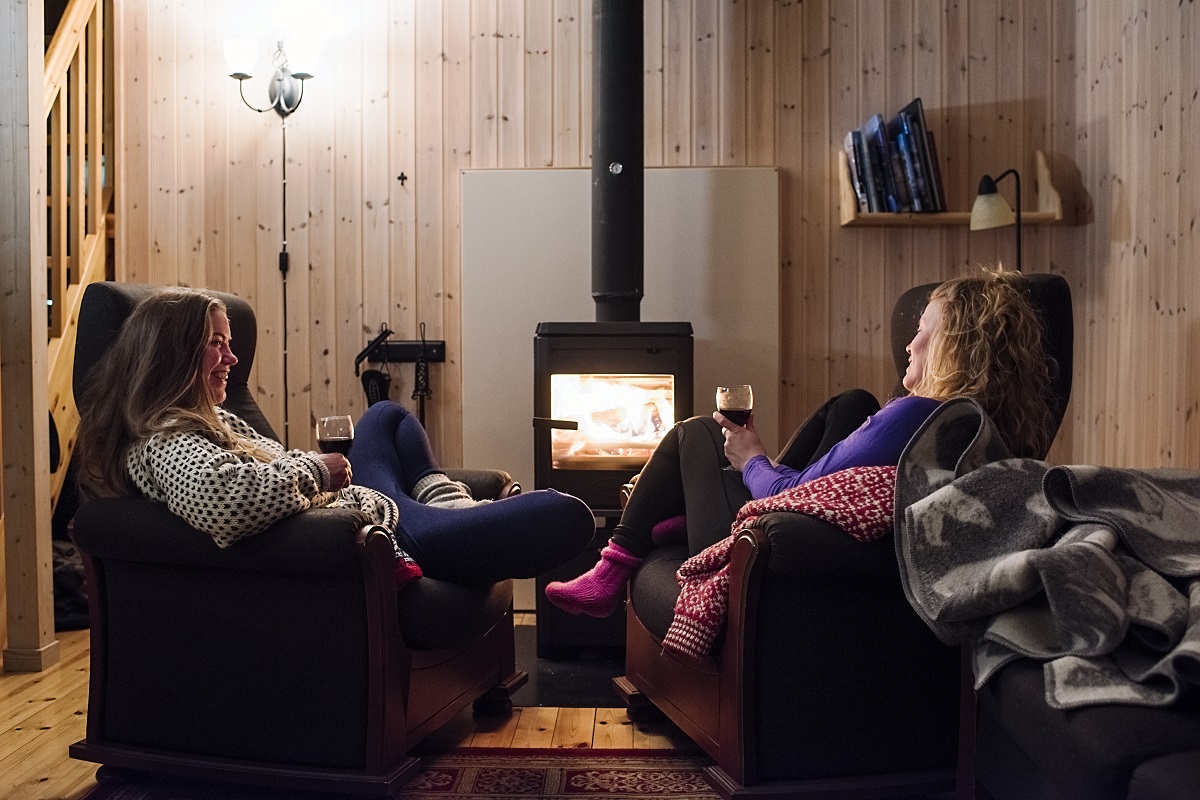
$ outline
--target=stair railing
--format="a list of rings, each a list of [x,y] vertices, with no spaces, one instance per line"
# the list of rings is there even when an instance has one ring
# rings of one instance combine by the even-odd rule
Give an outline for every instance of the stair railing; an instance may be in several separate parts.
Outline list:
[[[44,102],[47,123],[48,227],[48,403],[54,423],[51,436],[57,439],[60,465],[51,475],[51,503],[58,504],[79,421],[72,395],[71,380],[78,313],[84,287],[107,277],[109,211],[113,194],[114,128],[112,93],[112,0],[71,0],[65,11],[45,53]]]

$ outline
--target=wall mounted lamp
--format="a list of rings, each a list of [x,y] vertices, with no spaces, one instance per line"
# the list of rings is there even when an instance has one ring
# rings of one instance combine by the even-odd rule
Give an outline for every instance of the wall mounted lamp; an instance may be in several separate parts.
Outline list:
[[[1016,254],[1017,270],[1021,271],[1022,266],[1021,215],[1021,199],[1020,176],[1016,169],[1008,169],[994,179],[987,174],[982,177],[970,216],[970,230],[984,230],[1015,224],[1016,234]],[[1014,176],[1016,187],[1016,214],[997,189],[996,182],[1010,175]]]
[[[225,53],[230,77],[238,81],[241,98],[248,108],[260,113],[273,109],[284,119],[298,109],[303,99],[304,82],[313,77],[313,70],[319,55],[319,45],[302,40],[296,40],[289,43],[292,54],[289,58],[284,41],[278,40],[271,61],[273,72],[268,88],[269,106],[262,108],[256,107],[247,100],[244,93],[244,82],[252,78],[258,55],[258,41],[251,39],[227,39],[225,43]]]
[[[282,174],[282,244],[279,256],[279,268],[282,279],[282,301],[283,323],[282,329],[283,429],[282,439],[285,446],[289,446],[288,383],[288,353],[287,332],[288,326],[287,279],[289,268],[289,255],[287,251],[287,173],[286,136],[287,118],[299,108],[303,98],[305,82],[313,77],[319,53],[319,44],[301,40],[290,41],[291,58],[285,48],[283,37],[277,37],[275,50],[270,61],[273,72],[268,88],[269,106],[259,108],[250,103],[244,94],[244,83],[252,77],[258,58],[258,41],[251,39],[229,39],[225,41],[225,54],[230,77],[238,81],[239,94],[245,106],[259,113],[274,109],[281,118],[282,152],[281,164]]]

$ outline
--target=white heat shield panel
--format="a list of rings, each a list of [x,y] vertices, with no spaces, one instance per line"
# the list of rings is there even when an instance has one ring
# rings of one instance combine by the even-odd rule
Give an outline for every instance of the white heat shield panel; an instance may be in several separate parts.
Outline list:
[[[462,172],[462,338],[464,467],[507,469],[527,490],[534,487],[534,336],[537,322],[595,321],[596,315],[591,293],[591,170],[582,169],[466,170]],[[711,413],[715,386],[748,383],[754,385],[756,425],[772,455],[779,445],[779,207],[778,170],[773,167],[650,168],[645,171],[645,280],[641,321],[689,321],[694,329],[695,413]]]

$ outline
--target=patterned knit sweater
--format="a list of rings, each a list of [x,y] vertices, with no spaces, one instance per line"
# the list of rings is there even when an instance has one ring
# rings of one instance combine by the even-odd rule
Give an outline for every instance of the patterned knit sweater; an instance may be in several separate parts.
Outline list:
[[[198,433],[159,433],[130,447],[126,463],[132,481],[145,497],[162,503],[194,527],[212,536],[218,546],[225,548],[244,537],[261,532],[276,521],[308,508],[345,507],[362,511],[372,522],[395,532],[399,513],[393,500],[367,487],[352,485],[339,491],[330,491],[328,471],[316,454],[297,450],[288,451],[276,441],[259,435],[249,424],[232,413],[218,408],[218,416],[237,434],[251,440],[275,458],[268,464],[226,449]],[[398,558],[404,557],[397,547]]]
[[[896,466],[865,466],[841,470],[797,486],[773,496],[748,502],[740,510],[731,529],[731,535],[683,562],[676,575],[681,587],[672,622],[663,640],[663,649],[700,660],[709,654],[715,641],[725,626],[728,609],[729,577],[732,551],[738,533],[764,514],[779,511],[799,512],[826,520],[861,542],[875,541],[890,532],[894,514]]]

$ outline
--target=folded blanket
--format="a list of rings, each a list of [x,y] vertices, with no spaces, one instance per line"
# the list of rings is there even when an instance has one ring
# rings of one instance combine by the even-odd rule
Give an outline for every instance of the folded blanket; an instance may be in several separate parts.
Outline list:
[[[731,535],[684,562],[676,574],[682,589],[675,607],[674,618],[663,641],[664,649],[695,658],[706,657],[725,623],[728,606],[728,576],[731,552],[738,532],[751,525],[759,516],[778,511],[798,512],[821,518],[841,528],[858,540],[868,542],[886,535],[893,521],[896,467],[853,467],[819,478],[770,497],[748,502],[740,510],[732,526]]]
[[[1038,460],[1009,458],[985,413],[971,400],[954,400],[939,408],[911,440],[900,461],[896,490],[898,520],[896,546],[903,586],[914,609],[946,644],[974,641],[977,689],[1015,658],[1033,658],[1043,662],[1047,703],[1060,709],[1107,703],[1159,706],[1172,703],[1200,677],[1200,472],[1165,469],[1136,470],[1091,466],[1051,466]]]

